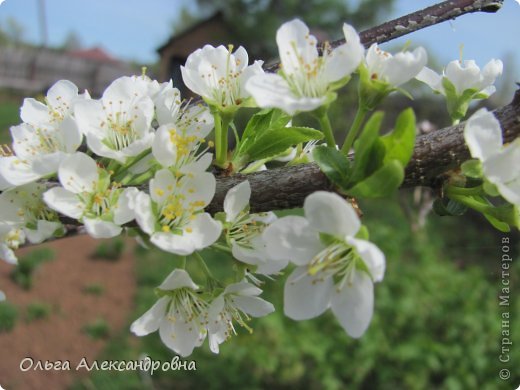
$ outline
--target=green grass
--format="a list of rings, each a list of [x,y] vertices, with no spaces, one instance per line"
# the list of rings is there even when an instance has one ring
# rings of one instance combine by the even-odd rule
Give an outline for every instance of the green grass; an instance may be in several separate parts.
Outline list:
[[[432,217],[422,233],[412,233],[402,212],[393,202],[377,200],[365,205],[366,213],[363,220],[370,230],[371,238],[387,255],[387,268],[384,281],[375,286],[375,308],[373,320],[366,334],[359,340],[349,339],[330,312],[312,320],[297,322],[283,316],[283,280],[265,283],[263,297],[275,305],[277,312],[265,318],[254,320],[249,324],[255,331],[251,334],[237,326],[238,335],[224,343],[218,356],[209,351],[207,341],[187,359],[197,361],[197,371],[156,371],[152,378],[155,388],[237,388],[260,389],[266,388],[369,389],[417,389],[434,388],[454,390],[469,388],[490,389],[513,388],[520,378],[512,363],[508,366],[513,377],[509,382],[501,382],[497,374],[502,365],[498,360],[498,349],[501,333],[501,309],[497,301],[500,285],[497,277],[500,235],[486,229],[485,224],[471,224],[471,220]],[[138,249],[136,262],[137,288],[135,307],[127,326],[109,342],[101,359],[135,360],[144,353],[159,361],[170,361],[175,354],[162,344],[157,333],[139,339],[129,332],[129,324],[144,313],[157,299],[153,290],[179,263],[177,258],[154,249],[148,250]],[[72,389],[102,388],[113,389],[122,388],[137,389],[145,388],[140,372],[119,373],[96,371],[87,379],[76,383]],[[205,257],[214,274],[226,276],[223,270],[229,259],[219,253],[206,253]],[[511,279],[514,289],[511,296],[518,296],[520,263],[515,263]],[[197,283],[201,283],[202,274],[190,271],[194,266],[188,260],[187,267]],[[520,349],[512,349],[511,362],[520,362]],[[510,308],[513,315],[520,312],[520,300]],[[520,344],[520,334],[512,332],[513,344]],[[518,255],[518,241],[516,241],[514,257]]]
[[[17,264],[11,273],[11,277],[18,285],[27,290],[32,288],[34,273],[42,263],[53,260],[54,254],[52,249],[48,248],[39,248],[41,249],[36,249],[25,255],[19,258]]]
[[[117,261],[121,256],[125,245],[123,240],[119,238],[113,238],[115,239],[106,240],[100,243],[92,254],[91,257],[94,259],[112,261]]]
[[[26,311],[26,315],[25,317],[27,322],[31,322],[37,320],[41,320],[49,317],[52,311],[52,308],[50,304],[41,302],[32,302],[27,306]]]
[[[7,332],[11,331],[14,327],[18,318],[18,311],[17,307],[13,304],[4,300],[3,302],[0,302],[0,333]]]
[[[9,101],[0,102],[0,144],[11,144],[11,139],[9,129],[12,125],[20,124],[20,120],[19,113],[20,107],[17,103]]]
[[[82,290],[85,294],[93,295],[96,296],[100,296],[104,294],[105,290],[104,286],[100,284],[96,283],[90,283],[92,284],[85,285]]]
[[[82,328],[83,332],[93,339],[107,339],[110,334],[110,327],[108,323],[103,319],[100,318],[87,324]]]

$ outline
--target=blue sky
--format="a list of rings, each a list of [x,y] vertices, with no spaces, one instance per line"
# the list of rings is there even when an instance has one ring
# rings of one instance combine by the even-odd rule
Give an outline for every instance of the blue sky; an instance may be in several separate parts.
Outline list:
[[[62,43],[65,37],[70,31],[74,31],[79,35],[86,46],[101,46],[114,56],[126,59],[133,59],[139,62],[152,62],[157,59],[156,48],[166,41],[169,36],[171,22],[176,19],[181,8],[194,2],[185,0],[45,0],[48,23],[49,44],[56,45]],[[423,44],[442,65],[459,57],[459,46],[464,43],[464,59],[475,59],[479,65],[484,65],[490,58],[500,58],[505,60],[505,66],[514,70],[515,80],[520,81],[520,58],[518,37],[520,37],[520,5],[514,0],[505,0],[504,8],[495,14],[476,13],[464,16],[456,20],[429,28],[392,42],[389,47],[400,47],[409,39],[413,46]],[[34,42],[40,42],[37,6],[39,0],[6,0],[0,7],[0,24],[5,25],[6,18],[13,17],[24,26],[26,38]],[[394,18],[439,2],[426,0],[397,0],[394,12],[388,18]]]

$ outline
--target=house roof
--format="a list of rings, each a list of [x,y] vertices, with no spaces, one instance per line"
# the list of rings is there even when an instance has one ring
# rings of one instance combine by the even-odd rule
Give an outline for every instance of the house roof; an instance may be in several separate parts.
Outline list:
[[[177,34],[170,37],[167,42],[166,42],[158,48],[157,47],[157,52],[160,54],[168,47],[177,41],[180,40],[189,35],[194,31],[201,28],[204,28],[205,25],[215,21],[222,21],[225,27],[222,11],[218,11],[209,17],[198,22],[193,24],[193,25]]]
[[[115,63],[120,61],[113,57],[100,47],[93,47],[93,48],[78,50],[69,51],[68,54],[74,57],[81,58],[98,62]]]

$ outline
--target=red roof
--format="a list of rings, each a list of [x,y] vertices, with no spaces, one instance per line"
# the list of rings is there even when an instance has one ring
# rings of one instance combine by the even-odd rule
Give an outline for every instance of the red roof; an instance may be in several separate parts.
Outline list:
[[[68,52],[72,56],[89,60],[100,62],[109,62],[111,63],[118,62],[118,60],[110,55],[102,49],[98,47],[93,48],[80,50],[76,50]]]

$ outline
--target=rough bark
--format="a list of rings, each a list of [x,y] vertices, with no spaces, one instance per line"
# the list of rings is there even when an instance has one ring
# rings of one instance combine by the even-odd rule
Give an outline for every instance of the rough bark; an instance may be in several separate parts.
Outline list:
[[[333,190],[333,186],[315,164],[301,165],[268,170],[248,175],[235,175],[231,177],[218,178],[216,195],[207,209],[213,213],[221,210],[224,198],[227,190],[247,178],[252,187],[251,208],[255,212],[300,207],[303,203],[304,198],[311,193],[318,190]],[[458,125],[444,128],[425,135],[421,135],[417,139],[412,159],[407,167],[403,187],[425,186],[433,187],[437,185],[439,176],[446,172],[459,166],[463,162],[471,157],[465,144],[463,133],[465,122]],[[500,122],[503,130],[504,142],[510,142],[520,136],[520,91],[516,92],[514,100],[508,105],[493,111]],[[520,169],[520,167],[511,167],[511,169]]]

